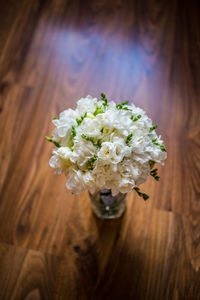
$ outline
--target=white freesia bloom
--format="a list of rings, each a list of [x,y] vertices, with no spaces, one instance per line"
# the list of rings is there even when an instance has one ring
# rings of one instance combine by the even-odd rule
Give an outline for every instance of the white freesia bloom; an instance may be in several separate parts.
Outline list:
[[[165,147],[160,136],[158,137],[155,131],[156,126],[153,127],[152,121],[143,110],[133,105],[128,105],[124,103],[117,105],[112,101],[107,103],[88,96],[85,98],[81,98],[77,103],[77,107],[75,110],[69,109],[64,111],[60,114],[58,119],[52,120],[55,127],[51,138],[47,138],[54,143],[58,148],[54,149],[50,161],[50,165],[58,174],[65,173],[67,180],[66,187],[76,194],[83,192],[86,189],[93,193],[101,189],[111,189],[113,195],[130,192],[135,187],[145,182],[151,173],[152,163],[163,163],[167,156]]]
[[[77,112],[71,109],[69,109],[60,113],[59,118],[52,121],[53,123],[56,127],[53,132],[53,140],[54,140],[60,144],[61,146],[65,146],[69,143],[71,132],[71,128],[76,125],[76,120],[79,116]]]
[[[70,168],[70,169],[67,176],[68,181],[67,179],[66,187],[71,190],[74,194],[78,194],[84,191],[85,187],[83,179],[83,172],[74,168]]]
[[[78,139],[79,138],[75,138],[74,143],[71,160],[73,163],[78,165],[78,167],[82,169],[82,168],[90,158],[94,156],[96,153],[97,148],[93,145],[93,143],[87,141],[81,137]]]
[[[105,164],[111,164],[109,163],[117,164],[122,161],[122,160],[127,153],[130,153],[129,147],[124,144],[125,143],[117,142],[104,142],[101,147],[98,154],[99,159],[103,160]]]
[[[94,98],[89,95],[85,98],[81,98],[77,103],[77,107],[76,112],[78,112],[80,116],[84,115],[87,111],[87,113],[92,113],[96,110],[97,102],[98,104],[97,99],[98,98]]]
[[[70,166],[71,165],[70,158],[72,157],[72,153],[70,149],[67,147],[61,147],[57,149],[54,149],[53,151],[53,155],[51,158],[49,163],[51,167],[55,169],[55,172],[59,174],[63,172],[67,172],[67,170]]]
[[[88,118],[86,117],[83,121],[81,125],[81,130],[86,133],[87,133],[87,136],[92,137],[97,137],[97,138],[99,137],[101,133],[100,131],[102,127],[102,126],[101,122],[97,119],[96,118],[94,119]]]

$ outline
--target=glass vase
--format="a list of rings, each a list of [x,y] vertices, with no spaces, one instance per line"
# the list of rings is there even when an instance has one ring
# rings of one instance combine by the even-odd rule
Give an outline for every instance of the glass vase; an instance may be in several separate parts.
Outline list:
[[[120,217],[124,212],[126,207],[126,196],[127,194],[118,193],[116,196],[112,196],[111,190],[107,189],[106,189],[98,191],[94,194],[89,193],[89,194],[91,201],[91,206],[93,211],[98,217],[106,219],[112,219]]]

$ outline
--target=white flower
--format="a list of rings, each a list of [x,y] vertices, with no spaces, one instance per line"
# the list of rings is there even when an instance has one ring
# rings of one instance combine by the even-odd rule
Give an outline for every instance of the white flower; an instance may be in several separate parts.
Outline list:
[[[85,169],[84,166],[89,159],[95,155],[97,151],[97,147],[94,146],[93,143],[87,141],[81,137],[80,138],[76,138],[74,141],[74,149],[72,153],[71,161],[79,166],[79,168]]]
[[[49,163],[51,167],[55,169],[55,172],[59,174],[63,172],[67,172],[67,170],[70,166],[71,164],[70,159],[72,155],[72,153],[68,147],[61,147],[57,149],[54,149],[53,151],[53,155],[50,160]]]
[[[89,94],[87,97],[83,98],[80,99],[77,103],[77,107],[76,112],[78,112],[79,116],[81,116],[85,114],[86,112],[89,113],[93,113],[96,109],[97,105],[98,101],[97,103],[97,98],[92,98]]]
[[[111,189],[113,195],[130,192],[135,187],[145,182],[151,173],[150,163],[154,162],[162,164],[167,157],[166,150],[160,136],[158,137],[152,124],[152,121],[143,110],[133,105],[122,104],[116,105],[114,101],[107,103],[88,96],[78,101],[76,110],[69,109],[59,114],[59,118],[53,121],[55,128],[51,138],[47,138],[59,148],[53,150],[53,154],[50,160],[50,166],[59,174],[64,173],[67,178],[67,188],[72,190],[75,194],[80,193],[86,189],[93,193],[101,189]]]
[[[53,132],[53,139],[57,142],[62,146],[67,146],[69,143],[71,136],[71,128],[77,124],[76,119],[80,116],[73,110],[71,108],[60,113],[59,117],[60,118],[52,121],[53,123],[56,127]]]
[[[130,151],[127,146],[120,142],[104,142],[102,145],[101,149],[99,151],[98,157],[103,160],[105,164],[116,164],[122,161],[122,160],[127,153],[130,152]]]
[[[92,191],[93,191],[93,189],[95,185],[95,179],[92,173],[92,172],[87,171],[87,173],[86,171],[83,175],[83,181],[85,185],[87,188],[88,189]]]
[[[123,193],[127,193],[132,191],[133,187],[134,185],[135,187],[135,182],[132,180],[128,178],[123,178],[123,176],[121,180],[120,180],[118,188],[117,188],[116,192],[112,193],[115,194],[119,193],[118,192],[119,189],[119,192]]]
[[[81,125],[81,129],[87,136],[92,137],[96,137],[100,136],[101,132],[100,131],[102,127],[100,122],[95,118],[96,119],[85,118]]]
[[[83,192],[85,188],[84,182],[83,179],[83,175],[82,171],[78,170],[74,168],[71,168],[68,173],[67,176],[67,180],[66,187],[71,190],[75,194],[79,194]]]
[[[95,180],[92,175],[91,172],[87,171],[88,172],[84,172],[75,168],[71,168],[68,173],[67,177],[67,181],[66,185],[68,189],[73,190],[71,191],[75,194],[79,194],[85,190],[86,188],[91,190],[92,191],[93,191],[93,187],[95,184]]]
[[[132,122],[130,118],[131,114],[130,111],[122,111],[115,109],[117,108],[113,109],[109,108],[105,113],[97,115],[97,119],[99,119],[102,124],[102,127],[106,127],[105,128],[110,130],[117,129],[118,133],[126,136],[128,135],[128,129],[132,124]]]

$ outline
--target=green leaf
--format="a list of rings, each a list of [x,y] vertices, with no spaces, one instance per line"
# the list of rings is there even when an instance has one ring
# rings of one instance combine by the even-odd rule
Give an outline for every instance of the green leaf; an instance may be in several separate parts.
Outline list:
[[[71,136],[75,137],[76,135],[76,133],[75,126],[72,126],[71,135]]]
[[[81,137],[86,140],[89,140],[89,136],[88,138],[85,134],[82,134]]]
[[[166,152],[167,152],[167,150],[165,146],[164,145],[160,145],[161,151]]]
[[[101,93],[101,100],[102,98],[104,108],[108,107],[108,101],[104,93]]]
[[[159,125],[155,125],[151,127],[150,126],[149,132],[151,132],[157,128],[158,126]]]
[[[133,110],[126,107],[122,107],[121,109],[124,110],[131,111]]]
[[[100,93],[102,94],[100,95],[103,102],[105,98],[106,100],[106,97],[104,93]]]
[[[54,117],[53,120],[58,120],[59,118],[58,117]]]
[[[77,118],[76,121],[78,125],[79,126],[82,122],[82,120]]]
[[[71,151],[73,151],[74,141],[73,139],[72,139],[69,144],[69,147]]]
[[[116,107],[118,109],[122,109],[122,105],[121,104],[117,104]]]
[[[78,126],[83,122],[84,118],[88,117],[87,116],[87,112],[82,116],[81,117],[79,120],[78,118],[76,119]]]
[[[88,160],[86,164],[87,164],[87,168],[90,170],[93,170],[95,161],[97,160],[97,156],[95,153],[94,156]]]
[[[140,197],[142,197],[145,201],[150,197],[146,194],[139,191],[141,190],[137,187],[134,187],[134,189]]]
[[[59,143],[55,141],[51,138],[49,136],[45,136],[46,140],[48,140],[50,142],[54,143],[55,146],[59,148],[60,147],[61,147]]]
[[[158,168],[154,169],[150,172],[151,174],[156,173],[157,173],[158,169],[156,169]]]
[[[166,152],[167,152],[167,150],[165,146],[166,145],[161,145],[160,143],[156,142],[157,138],[152,140],[153,144],[159,146],[161,150],[161,151]]]
[[[95,112],[92,114],[95,116],[98,114],[103,113],[103,111],[99,105],[97,105]]]
[[[130,148],[130,144],[129,146],[131,140],[133,136],[132,132],[131,134],[128,135],[126,139],[126,146],[127,144]]]
[[[155,164],[155,161],[151,160],[149,160],[149,165],[151,170],[154,166]]]
[[[100,148],[103,141],[102,139],[98,139],[97,141],[91,140],[92,143],[96,146]]]
[[[153,170],[151,170],[150,174],[153,178],[154,177],[155,180],[158,181],[160,180],[160,178],[157,173],[158,169],[157,168]]]
[[[150,197],[146,194],[144,193],[143,193],[142,196],[145,201]]]
[[[94,146],[96,146],[100,148],[103,141],[102,139],[98,139],[97,141],[93,140],[95,139],[91,137],[88,137],[84,134],[82,134],[81,137],[86,140],[92,142]]]
[[[132,109],[127,108],[129,107],[124,107],[124,106],[123,102],[122,104],[117,104],[116,107],[118,110],[123,110],[132,111]]]
[[[117,104],[116,107],[118,110],[125,110],[132,111],[132,109],[130,109],[127,107],[123,105],[127,105],[128,103],[128,101],[125,101],[120,104]]]
[[[71,135],[71,140],[69,144],[69,148],[70,148],[72,152],[73,150],[74,142],[74,138],[76,135],[76,131],[75,126],[72,126]]]
[[[133,116],[131,116],[131,120],[134,122],[135,122],[141,118],[141,115],[139,115],[135,117]]]

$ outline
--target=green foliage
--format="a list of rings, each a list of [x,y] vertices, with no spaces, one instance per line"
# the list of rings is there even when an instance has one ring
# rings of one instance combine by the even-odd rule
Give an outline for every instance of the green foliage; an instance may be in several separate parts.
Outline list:
[[[108,101],[104,93],[101,93],[101,100],[102,98],[104,108],[108,107],[109,105],[108,106]]]
[[[76,133],[75,126],[72,126],[71,136],[74,138],[76,135]]]
[[[145,201],[150,197],[146,194],[139,191],[141,190],[137,187],[134,187],[134,189],[140,197],[142,197]]]
[[[82,134],[81,137],[86,140],[92,142],[93,144],[94,145],[100,148],[103,141],[102,139],[98,139],[97,141],[93,140],[95,139],[91,137],[88,137],[84,134]]]
[[[122,105],[127,105],[128,104],[128,100],[127,100],[123,102],[122,101]]]
[[[72,139],[69,144],[69,147],[71,151],[73,151],[74,141],[74,139]]]
[[[98,139],[97,141],[92,141],[94,145],[100,148],[101,148],[101,145],[103,141],[102,139]]]
[[[78,126],[83,122],[84,118],[88,117],[87,116],[87,111],[83,116],[82,115],[80,119],[76,119]]]
[[[160,178],[157,173],[158,169],[155,169],[150,172],[151,177],[152,175],[157,182],[158,180],[159,182]]]
[[[90,140],[91,139],[84,134],[82,134],[81,137],[86,140]]]
[[[155,125],[151,127],[150,126],[149,132],[151,132],[157,128],[158,126],[159,125]]]
[[[135,117],[132,115],[131,118],[132,121],[135,122],[141,118],[141,115],[139,115]]]
[[[152,140],[153,144],[159,146],[161,150],[161,151],[166,152],[167,152],[167,150],[165,146],[166,145],[161,144],[155,141],[158,139],[156,138]]]
[[[61,147],[59,143],[55,141],[51,138],[49,136],[45,136],[46,140],[48,140],[50,142],[54,143],[55,146],[59,148],[60,147]]]
[[[117,104],[116,107],[118,110],[123,110],[132,111],[132,110],[122,104]]]
[[[151,170],[154,166],[155,164],[155,161],[151,160],[149,160],[149,165]]]
[[[132,132],[131,134],[128,135],[126,141],[126,145],[130,147],[130,142],[133,136]]]
[[[89,170],[93,170],[95,161],[97,160],[97,156],[95,153],[94,156],[87,161],[87,167]]]
[[[132,110],[125,106],[129,103],[128,102],[127,100],[121,103],[122,104],[117,104],[116,107],[118,110],[125,110],[132,111]]]
[[[95,117],[97,114],[103,113],[103,111],[99,105],[98,104],[94,113],[93,113]]]
[[[166,152],[167,152],[167,150],[165,146],[166,145],[160,145],[160,147],[161,151]]]
[[[71,140],[69,144],[69,147],[72,152],[73,150],[74,142],[74,138],[76,135],[76,131],[75,126],[72,126],[71,135]]]

